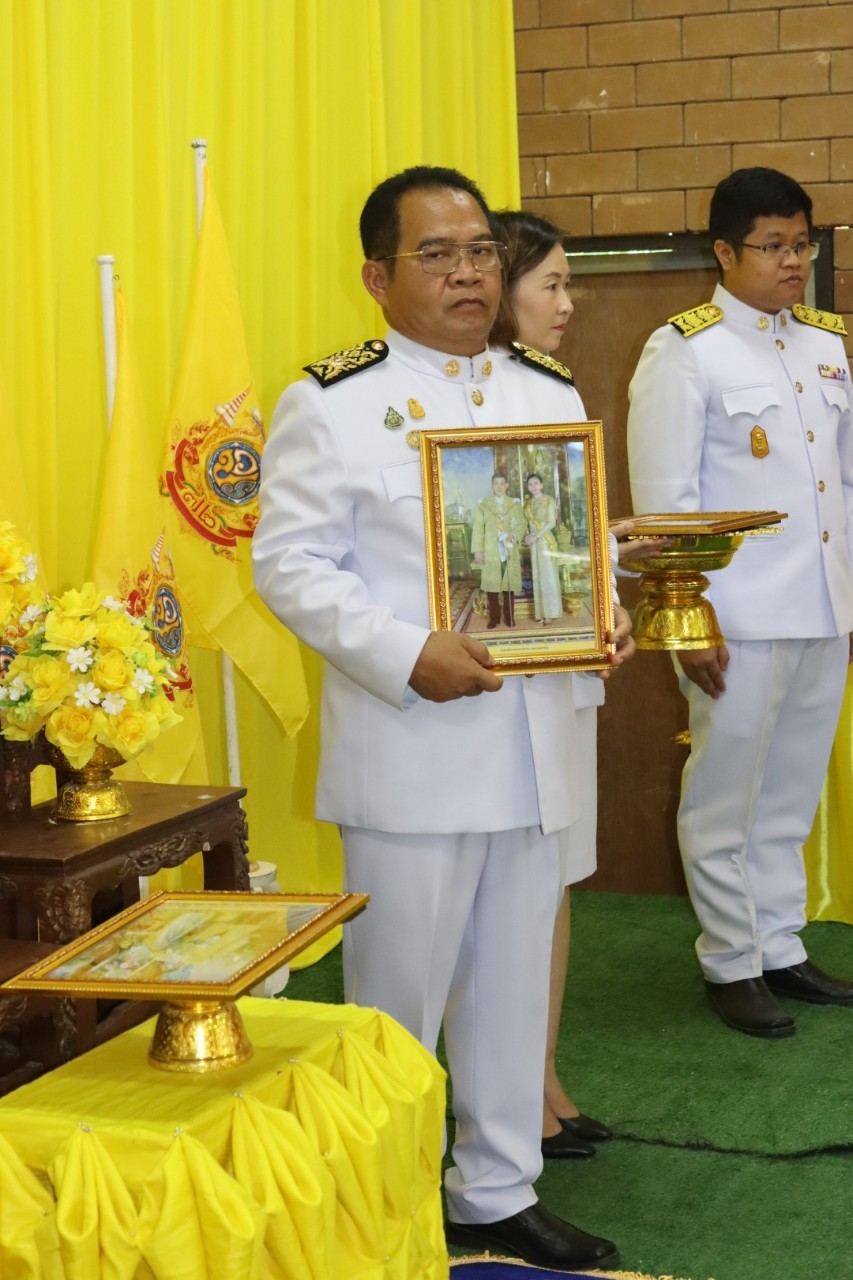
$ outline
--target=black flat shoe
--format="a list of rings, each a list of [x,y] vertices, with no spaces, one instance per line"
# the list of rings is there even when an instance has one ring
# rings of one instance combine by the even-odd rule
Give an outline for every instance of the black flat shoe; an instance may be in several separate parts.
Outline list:
[[[613,1135],[612,1130],[602,1123],[580,1112],[576,1117],[567,1118],[557,1117],[561,1126],[565,1132],[585,1142],[599,1142],[609,1140]]]
[[[474,1244],[482,1248],[511,1250],[526,1262],[545,1269],[572,1270],[579,1268],[611,1266],[618,1261],[618,1252],[613,1242],[589,1234],[550,1213],[542,1204],[538,1202],[509,1218],[495,1222],[464,1224],[447,1221],[445,1226],[446,1238],[449,1243],[466,1248]]]
[[[763,978],[768,988],[775,994],[812,1003],[853,1006],[853,983],[829,976],[807,959],[800,964],[780,969],[764,971]]]
[[[555,1135],[541,1138],[541,1149],[543,1157],[547,1159],[557,1159],[595,1156],[595,1147],[563,1129]]]

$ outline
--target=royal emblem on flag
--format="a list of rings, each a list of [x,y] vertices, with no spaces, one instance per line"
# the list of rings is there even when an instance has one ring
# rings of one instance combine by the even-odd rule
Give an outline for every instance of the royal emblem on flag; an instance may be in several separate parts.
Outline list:
[[[171,559],[164,547],[164,536],[162,533],[151,552],[151,567],[142,569],[133,581],[128,573],[123,574],[119,587],[122,597],[126,599],[128,612],[134,617],[148,615],[154,624],[153,638],[160,651],[169,662],[173,676],[170,687],[165,688],[168,697],[174,698],[174,689],[185,693],[184,705],[191,706],[192,678],[185,651],[185,631],[181,607],[174,583],[174,572]]]
[[[212,551],[233,560],[238,538],[251,538],[258,520],[257,498],[260,485],[260,459],[265,441],[263,420],[257,408],[247,409],[251,384],[224,405],[216,405],[211,419],[194,423],[186,433],[180,427],[174,432],[162,481],[163,492],[171,498],[183,520],[182,524],[210,543]]]

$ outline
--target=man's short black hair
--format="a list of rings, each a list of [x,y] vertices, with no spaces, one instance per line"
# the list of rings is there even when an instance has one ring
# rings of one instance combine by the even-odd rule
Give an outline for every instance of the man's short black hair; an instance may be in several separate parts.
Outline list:
[[[360,219],[360,235],[365,258],[377,260],[397,253],[400,237],[399,200],[409,191],[429,189],[451,189],[465,192],[477,202],[488,220],[489,211],[485,198],[476,183],[457,170],[450,168],[421,165],[411,167],[384,180],[371,193],[364,205]]]
[[[793,179],[777,170],[763,167],[737,169],[717,185],[711,200],[709,218],[709,229],[712,241],[722,240],[738,247],[749,236],[758,217],[778,217],[791,218],[801,212],[805,215],[810,235],[812,231],[812,201],[803,188]],[[736,247],[736,255],[739,259],[743,250]]]

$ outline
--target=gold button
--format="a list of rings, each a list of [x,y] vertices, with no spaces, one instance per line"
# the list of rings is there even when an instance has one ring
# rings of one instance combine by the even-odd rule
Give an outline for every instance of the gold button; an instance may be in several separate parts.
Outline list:
[[[776,346],[781,350],[784,349],[785,345],[783,341],[777,338],[775,341]]]
[[[780,320],[782,327],[786,327],[787,323],[787,321],[786,317],[783,313],[780,317]]]
[[[830,534],[826,531],[824,531],[822,537],[824,543],[827,543],[829,540]]]
[[[472,393],[472,400],[474,404],[478,406],[482,405],[484,401],[484,397],[482,393],[479,389],[475,389]]]
[[[813,431],[809,430],[807,433],[807,439],[809,442],[813,442],[815,437]]]
[[[795,384],[795,388],[798,393],[802,393],[803,391],[803,387],[801,383],[800,382],[796,382]]]
[[[460,367],[459,362],[452,358],[451,360],[447,361],[444,367],[446,375],[450,377],[454,377],[458,375],[460,371]]]
[[[757,327],[763,331],[767,330],[770,326],[770,322],[767,317],[762,315],[759,318],[757,322]]]
[[[493,366],[491,360],[486,360],[483,365],[483,369],[482,371],[484,376],[487,377],[491,376]]]
[[[825,484],[822,480],[818,482],[818,489],[822,494],[825,490]]]

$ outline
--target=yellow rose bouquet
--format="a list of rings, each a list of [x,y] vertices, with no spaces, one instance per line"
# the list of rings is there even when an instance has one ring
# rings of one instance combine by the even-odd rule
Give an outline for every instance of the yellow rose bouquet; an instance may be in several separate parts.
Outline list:
[[[8,522],[0,522],[0,675],[14,655],[16,643],[36,615],[32,610],[38,595],[36,580],[38,570],[36,557],[26,543],[17,536],[14,525]]]
[[[150,620],[131,616],[122,602],[88,584],[31,604],[21,618],[26,620],[15,646],[17,652],[0,681],[0,730],[7,739],[30,742],[43,728],[48,742],[60,749],[74,770],[88,765],[98,744],[115,749],[125,760],[134,757],[181,718],[174,710],[170,687],[174,673],[154,642]]]

